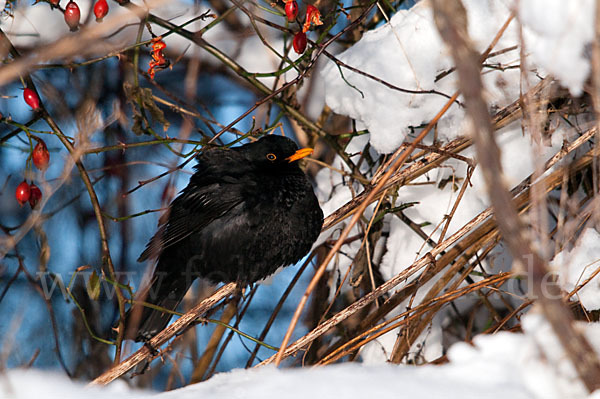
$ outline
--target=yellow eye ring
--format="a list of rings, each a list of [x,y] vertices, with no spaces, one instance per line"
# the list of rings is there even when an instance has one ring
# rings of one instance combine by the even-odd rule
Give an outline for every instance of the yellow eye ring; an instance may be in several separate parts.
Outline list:
[[[270,161],[275,161],[277,158],[275,154],[271,153],[270,153],[266,155],[266,158]]]

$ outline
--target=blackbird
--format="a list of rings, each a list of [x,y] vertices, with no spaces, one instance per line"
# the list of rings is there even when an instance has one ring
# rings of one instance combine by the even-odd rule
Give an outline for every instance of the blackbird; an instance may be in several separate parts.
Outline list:
[[[171,310],[176,308],[195,279],[200,277],[213,283],[236,282],[246,286],[272,274],[280,267],[296,263],[308,253],[322,228],[323,214],[310,183],[298,164],[298,160],[312,153],[311,148],[299,149],[292,139],[269,134],[252,143],[232,148],[207,149],[197,157],[196,171],[187,186],[170,205],[170,209],[159,222],[158,230],[137,261],[157,259],[157,264],[144,300],[152,304]],[[167,326],[172,315],[149,307],[134,306],[126,315],[126,338],[138,341],[147,341]]]

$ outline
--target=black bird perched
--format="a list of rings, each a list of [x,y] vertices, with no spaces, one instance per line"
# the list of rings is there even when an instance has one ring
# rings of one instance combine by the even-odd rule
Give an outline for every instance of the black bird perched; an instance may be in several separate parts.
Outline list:
[[[170,210],[159,224],[158,230],[137,261],[157,258],[158,260],[145,301],[170,310],[176,308],[195,279],[201,277],[212,282],[237,282],[244,285],[252,283],[271,275],[280,267],[296,263],[309,252],[322,227],[323,214],[310,183],[296,161],[312,153],[312,149],[299,149],[293,141],[282,136],[268,135],[255,142],[238,147],[209,149],[198,155],[196,169],[188,185],[170,205]],[[128,312],[126,338],[145,342],[165,328],[172,315],[147,307],[135,307]]]

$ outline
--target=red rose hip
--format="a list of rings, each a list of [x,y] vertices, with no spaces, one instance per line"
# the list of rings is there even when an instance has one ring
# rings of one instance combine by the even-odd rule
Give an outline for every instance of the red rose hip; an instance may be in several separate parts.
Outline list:
[[[42,193],[40,189],[36,185],[32,183],[30,186],[30,192],[29,203],[32,209],[34,209],[42,198]]]
[[[35,111],[39,110],[40,106],[40,102],[38,97],[35,91],[29,88],[25,88],[23,91],[23,97],[25,102]]]
[[[19,184],[16,189],[15,196],[17,200],[20,205],[21,206],[30,199],[31,194],[31,190],[29,185],[25,180]]]
[[[94,13],[97,22],[101,22],[103,18],[108,14],[109,8],[108,4],[106,0],[98,0],[94,6]]]
[[[80,10],[78,6],[75,2],[71,0],[65,8],[64,17],[66,23],[69,27],[71,31],[77,31],[80,19]]]
[[[307,41],[306,34],[303,32],[297,32],[293,39],[293,47],[296,53],[301,54],[305,51],[307,45]]]
[[[50,156],[47,148],[43,140],[39,140],[34,149],[32,153],[32,159],[34,164],[38,169],[43,171],[47,169],[49,162]]]
[[[298,14],[298,5],[296,1],[292,0],[285,3],[285,11],[288,21],[290,22],[294,21],[296,17]]]

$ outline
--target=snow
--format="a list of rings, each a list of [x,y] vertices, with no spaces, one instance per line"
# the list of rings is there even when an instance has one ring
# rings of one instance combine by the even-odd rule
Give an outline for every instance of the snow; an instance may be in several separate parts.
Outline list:
[[[408,11],[400,11],[393,16],[390,22],[371,32],[367,32],[359,42],[338,56],[341,61],[404,89],[425,91],[434,89],[451,97],[456,89],[455,73],[435,82],[437,74],[452,67],[452,60],[441,39],[434,23],[429,1],[419,3]],[[372,146],[381,153],[391,153],[403,142],[411,127],[429,122],[449,99],[438,94],[407,94],[391,89],[368,78],[342,68],[345,79],[359,90],[350,86],[342,79],[337,66],[332,61],[323,68],[322,75],[325,83],[326,103],[337,113],[350,116],[370,130]],[[479,51],[485,50],[509,15],[509,9],[505,1],[494,1],[468,0],[463,2],[468,11],[470,34]],[[518,96],[518,85],[506,84],[506,79],[519,80],[519,70],[506,72],[494,70],[484,74],[484,82],[488,90],[490,104],[500,106],[508,104]],[[454,104],[442,119],[438,128],[438,134],[449,139],[454,138],[464,120],[464,111]],[[514,23],[497,45],[497,49],[507,48],[516,44],[519,38]],[[493,62],[510,63],[516,59],[516,53],[509,53],[494,58]]]
[[[399,87],[411,90],[434,90],[451,96],[456,89],[456,74],[452,74],[436,82],[436,75],[452,67],[452,60],[433,22],[431,7],[429,1],[422,1],[408,11],[399,11],[391,19],[390,23],[366,33],[360,41],[338,56],[341,61]],[[585,49],[593,38],[594,1],[590,0],[564,1],[524,0],[518,2],[519,19],[523,26],[526,50],[530,55],[527,60],[530,84],[535,81],[535,72],[547,75],[546,71],[555,75],[575,95],[580,94],[590,69]],[[405,139],[411,127],[429,122],[448,99],[436,94],[407,94],[389,88],[366,77],[342,68],[343,78],[334,62],[329,62],[322,71],[327,103],[336,113],[347,115],[357,120],[359,128],[366,127],[371,134],[370,142],[380,154],[393,152]],[[508,18],[514,1],[462,0],[468,15],[470,36],[478,51],[483,52]],[[485,68],[483,78],[489,107],[501,107],[517,99],[520,93],[519,68],[506,70]],[[438,129],[439,136],[451,139],[463,131],[464,111],[454,104],[441,120]],[[518,23],[513,20],[493,51],[509,48],[520,43]],[[518,65],[518,49],[489,58],[487,62],[505,66]]]
[[[5,399],[30,399],[35,398],[58,399],[79,399],[83,398],[96,399],[104,399],[109,395],[121,399],[128,399],[147,398],[151,396],[147,393],[139,392],[134,392],[128,388],[126,384],[122,381],[117,381],[105,387],[93,387],[87,388],[84,383],[70,380],[66,375],[57,372],[45,371],[37,369],[13,369],[4,374],[0,375],[0,398]]]
[[[600,242],[600,235],[594,228],[587,228],[580,236],[574,248],[570,250],[566,249],[556,255],[551,264],[552,269],[558,273],[560,287],[567,292],[570,292],[581,285],[596,272],[600,265],[600,248],[597,243]],[[600,278],[596,275],[586,284],[579,289],[574,298],[579,300],[585,309],[589,311],[600,309]]]
[[[279,369],[269,366],[245,370],[241,369],[218,374],[208,381],[161,394],[130,390],[123,381],[117,381],[106,387],[85,387],[80,383],[70,381],[64,375],[36,370],[10,370],[0,378],[0,398],[29,399],[36,397],[55,399],[104,398],[110,395],[124,399],[193,399],[197,398],[226,399],[244,398],[251,399],[329,397],[342,397],[346,399],[373,397],[396,397],[400,391],[405,398],[486,399],[568,399],[599,398],[598,394],[588,395],[548,324],[541,315],[532,312],[522,319],[524,333],[501,332],[494,335],[475,336],[473,346],[463,343],[454,345],[448,353],[449,363],[444,365],[416,367],[381,363],[376,365],[353,363],[311,368]],[[578,324],[597,351],[600,351],[600,325],[587,323]]]
[[[594,28],[595,4],[594,0],[578,0],[565,2],[561,0],[529,0],[518,2],[519,16],[528,36],[526,47],[534,64],[543,68],[557,78],[575,95],[581,94],[585,81],[589,75],[590,63],[586,53],[586,48],[594,38]]]
[[[309,397],[318,397],[323,398],[334,397],[353,398],[397,396],[400,391],[403,397],[412,398],[445,398],[450,399],[491,397],[488,393],[490,389],[489,380],[474,381],[467,375],[451,367],[435,367],[431,366],[420,368],[380,364],[376,366],[367,366],[359,364],[343,364],[318,368],[283,370],[279,370],[273,367],[266,367],[254,370],[239,370],[219,375],[201,385],[192,386],[161,395],[166,399],[180,398],[184,399],[201,397],[218,398],[276,398],[303,399]],[[494,380],[498,384],[495,397],[527,398],[518,385],[500,376]],[[432,376],[438,382],[431,384]]]
[[[585,388],[578,379],[574,368],[568,360],[550,326],[541,315],[532,312],[522,319],[524,334],[501,332],[494,335],[481,335],[474,338],[475,347],[462,343],[456,344],[449,350],[448,357],[452,364],[460,364],[480,371],[477,374],[478,378],[485,378],[490,376],[505,375],[512,381],[520,381],[525,391],[529,392],[532,397],[550,399],[582,398],[586,396]],[[599,344],[597,336],[600,331],[600,324],[582,324],[577,325],[583,329],[588,339],[595,339],[595,348]]]

